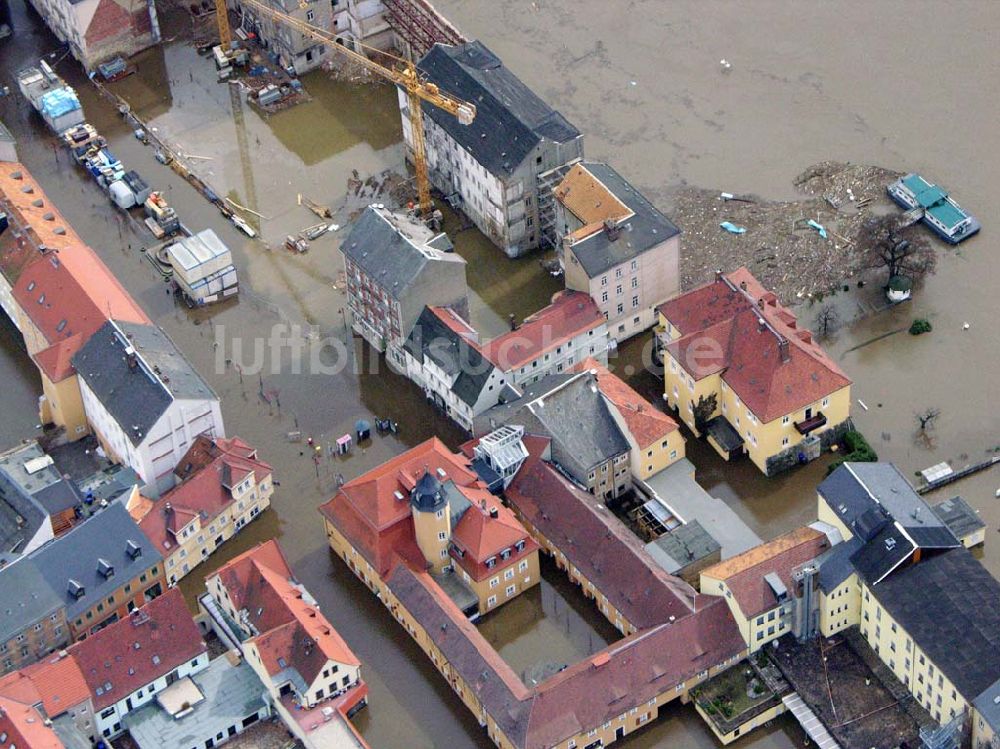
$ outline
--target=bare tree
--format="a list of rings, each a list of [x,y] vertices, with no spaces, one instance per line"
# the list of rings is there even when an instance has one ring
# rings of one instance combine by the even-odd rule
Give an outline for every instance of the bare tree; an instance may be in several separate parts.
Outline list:
[[[832,304],[826,304],[818,310],[816,321],[816,327],[817,335],[822,338],[826,338],[836,327],[839,321],[839,316],[835,308]]]
[[[935,251],[926,233],[910,227],[900,227],[899,215],[892,214],[873,218],[866,222],[858,231],[857,244],[863,266],[874,269],[886,269],[889,278],[901,275],[915,279],[933,273],[936,266],[936,256]]]
[[[922,412],[914,414],[918,423],[920,433],[924,434],[933,429],[935,423],[941,412],[939,408],[927,408]]]

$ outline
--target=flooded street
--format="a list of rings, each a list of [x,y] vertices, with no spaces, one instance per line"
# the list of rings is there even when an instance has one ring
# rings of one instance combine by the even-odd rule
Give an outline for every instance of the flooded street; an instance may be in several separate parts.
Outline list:
[[[793,176],[815,161],[838,159],[919,171],[948,188],[985,225],[981,236],[941,255],[938,270],[910,304],[842,326],[827,346],[855,382],[855,420],[882,458],[897,462],[907,474],[941,461],[975,462],[1000,443],[999,421],[989,406],[1000,401],[995,375],[1000,343],[989,280],[997,277],[993,235],[1000,223],[992,180],[1000,171],[1000,104],[981,83],[1000,78],[993,36],[1000,23],[1000,5],[984,3],[955,4],[944,17],[935,6],[897,2],[799,6],[776,2],[716,3],[633,1],[626,3],[513,0],[507,3],[437,0],[435,4],[470,37],[480,37],[527,83],[585,132],[588,157],[609,160],[669,214],[672,191],[682,184],[790,198]],[[434,433],[456,446],[462,433],[426,403],[413,385],[384,369],[372,373],[370,351],[355,348],[343,321],[344,295],[335,287],[343,264],[336,248],[346,229],[318,240],[304,256],[282,250],[283,237],[319,220],[295,200],[298,193],[332,207],[340,224],[358,207],[347,193],[348,178],[404,169],[396,93],[388,86],[351,86],[315,72],[303,80],[314,100],[265,119],[243,104],[247,153],[240,152],[228,85],[215,82],[212,63],[181,42],[141,55],[138,72],[115,87],[167,142],[178,143],[217,192],[262,213],[262,242],[248,240],[143,145],[68,59],[56,67],[78,90],[89,121],[110,140],[113,152],[167,196],[189,228],[212,227],[232,249],[241,278],[240,300],[193,314],[178,305],[140,250],[153,239],[126,222],[51,138],[14,86],[13,74],[57,45],[22,0],[11,0],[16,35],[0,44],[0,76],[15,92],[0,101],[0,117],[18,138],[21,158],[69,220],[152,317],[171,336],[221,397],[227,430],[258,446],[280,482],[273,508],[186,580],[182,587],[192,599],[207,571],[262,539],[278,536],[297,574],[365,665],[372,700],[357,722],[373,749],[491,747],[482,730],[379,602],[328,553],[316,506],[333,493],[338,472],[350,479]],[[484,621],[482,631],[519,673],[537,661],[566,662],[599,648],[614,633],[551,568],[540,587]],[[725,501],[761,536],[769,538],[812,519],[825,460],[767,481],[746,461],[729,467],[701,442],[688,445],[704,488]],[[543,305],[561,284],[543,271],[536,256],[512,262],[448,212],[445,225],[468,264],[473,321],[487,337]],[[4,447],[35,434],[39,381],[11,326],[0,326],[1,432]],[[326,446],[364,417],[398,420],[401,434],[376,440],[345,459],[312,460],[285,435],[298,430]],[[692,709],[678,707],[622,745],[631,748],[718,746]],[[1000,575],[1000,500],[993,498],[1000,476],[995,470],[948,487],[977,506],[990,528],[983,561]],[[802,746],[802,734],[789,718],[732,746],[777,749]],[[303,344],[301,357],[288,344],[255,375],[240,375],[234,363],[251,364],[255,340],[273,340],[272,330]],[[656,398],[660,383],[639,367],[643,339],[625,345],[617,364],[638,389]],[[941,408],[933,444],[915,438],[914,411]],[[904,331],[916,315],[931,319],[935,332],[915,339]],[[852,320],[857,302],[843,295],[844,321]],[[345,356],[353,365],[338,373],[323,373]],[[815,312],[806,306],[799,315],[807,325]],[[733,63],[728,75],[719,70],[722,57]]]

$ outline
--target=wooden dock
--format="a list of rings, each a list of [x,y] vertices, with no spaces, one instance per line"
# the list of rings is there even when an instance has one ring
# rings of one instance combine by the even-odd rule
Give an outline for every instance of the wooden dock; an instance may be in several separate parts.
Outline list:
[[[937,480],[928,483],[923,486],[916,489],[917,494],[922,495],[989,468],[1000,463],[1000,456],[995,456],[989,459],[953,472]]]

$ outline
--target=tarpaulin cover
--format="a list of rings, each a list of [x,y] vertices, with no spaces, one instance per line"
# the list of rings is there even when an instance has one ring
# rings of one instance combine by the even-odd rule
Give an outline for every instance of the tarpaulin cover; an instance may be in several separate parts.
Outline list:
[[[74,91],[68,87],[48,91],[41,97],[40,102],[41,108],[43,113],[51,117],[58,117],[75,110],[80,109],[80,103]]]

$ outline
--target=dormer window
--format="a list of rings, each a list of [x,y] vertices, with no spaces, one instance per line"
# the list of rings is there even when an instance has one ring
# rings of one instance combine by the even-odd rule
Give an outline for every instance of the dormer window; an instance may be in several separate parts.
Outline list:
[[[502,550],[500,555],[503,560],[506,560],[510,558],[511,554],[511,549],[509,548],[505,548],[507,549]]]
[[[489,557],[485,562],[486,567],[491,569],[495,566],[496,562],[496,558],[494,557]]]
[[[515,548],[517,552],[523,551],[526,545],[526,541],[522,539],[515,543]]]
[[[103,558],[98,559],[97,570],[100,575],[105,579],[111,578],[114,574],[114,568],[112,564]]]

